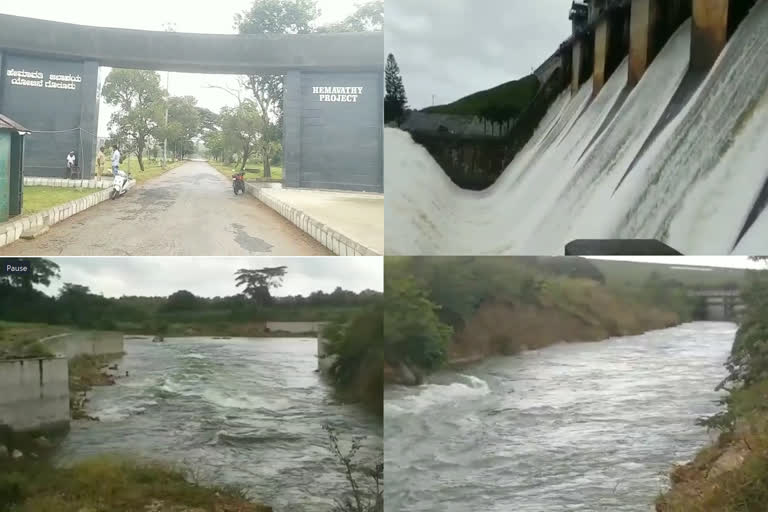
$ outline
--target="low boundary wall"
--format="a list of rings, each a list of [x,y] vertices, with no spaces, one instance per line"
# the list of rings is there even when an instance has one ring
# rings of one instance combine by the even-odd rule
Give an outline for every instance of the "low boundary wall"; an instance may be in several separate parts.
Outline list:
[[[8,222],[0,224],[0,247],[13,243],[20,239],[25,231],[55,224],[109,199],[110,189],[105,189],[92,194],[51,208],[45,211],[17,218]],[[129,189],[136,185],[136,181],[131,181],[128,185]]]

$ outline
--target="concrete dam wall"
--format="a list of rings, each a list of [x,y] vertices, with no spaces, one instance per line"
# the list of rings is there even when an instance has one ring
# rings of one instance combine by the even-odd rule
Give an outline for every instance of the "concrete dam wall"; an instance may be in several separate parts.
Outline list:
[[[68,377],[68,363],[65,357],[50,359],[32,359],[0,361],[0,423],[0,427],[8,427],[18,432],[67,428],[70,419]]]
[[[730,39],[707,70],[692,64],[694,35],[701,31],[700,21],[688,18],[648,59],[647,69],[635,68],[640,77],[635,86],[630,78],[632,55],[626,56],[597,92],[593,79],[582,82],[576,90],[565,89],[553,103],[525,147],[517,154],[493,186],[477,193],[455,187],[432,156],[403,132],[387,128],[385,220],[388,226],[385,243],[392,254],[562,254],[568,241],[587,238],[656,238],[685,254],[759,254],[768,252],[768,214],[763,207],[768,199],[768,170],[763,149],[768,141],[768,0],[759,0],[736,28],[728,21]]]

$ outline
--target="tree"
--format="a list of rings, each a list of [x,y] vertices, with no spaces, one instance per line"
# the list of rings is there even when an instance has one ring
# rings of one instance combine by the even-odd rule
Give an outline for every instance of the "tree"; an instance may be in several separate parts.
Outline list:
[[[239,34],[305,34],[313,31],[312,23],[321,15],[315,0],[255,0],[249,9],[235,16],[235,27]],[[255,74],[247,76],[246,82],[266,126],[262,134],[267,140],[261,148],[269,148],[268,143],[279,142],[282,136],[282,128],[283,75]],[[268,156],[268,151],[262,152],[265,179],[271,177],[271,160]]]
[[[355,12],[340,22],[324,26],[318,28],[317,32],[361,32],[382,31],[384,22],[384,4],[383,0],[374,0],[361,4],[357,4]]]
[[[253,102],[245,100],[237,107],[224,107],[220,117],[222,129],[222,147],[227,148],[236,148],[235,152],[239,153],[239,159],[240,171],[244,170],[248,160],[253,153],[259,150],[261,144],[265,144],[263,131],[269,124],[263,118]],[[265,177],[268,175],[265,169]]]
[[[271,304],[273,300],[269,289],[279,288],[282,284],[286,272],[287,266],[280,266],[278,267],[267,267],[255,270],[241,269],[236,272],[236,283],[237,287],[244,286],[243,294],[256,303],[261,306]]]
[[[384,102],[385,118],[385,122],[401,122],[404,115],[407,104],[407,99],[402,79],[398,65],[393,54],[390,53],[387,58],[385,70],[385,78],[386,94]]]
[[[383,327],[385,335],[385,360],[391,363],[404,362],[428,370],[436,369],[443,363],[446,357],[448,345],[452,336],[452,328],[441,322],[437,314],[439,307],[431,301],[427,292],[414,277],[397,268],[397,263],[389,263],[385,274],[385,286]]]
[[[12,258],[0,258],[0,264],[4,268],[8,265],[19,267],[23,265],[30,265],[30,271],[26,273],[0,274],[0,284],[4,283],[16,288],[32,289],[33,285],[38,284],[49,286],[52,278],[58,278],[60,267],[55,263],[50,260],[42,258],[34,258],[30,260],[23,260]]]
[[[201,305],[201,300],[192,293],[186,290],[181,290],[171,294],[162,310],[170,312],[181,311],[193,311],[198,309]]]
[[[193,139],[200,135],[202,128],[201,112],[197,104],[196,98],[189,96],[182,97],[172,97],[168,99],[168,126],[164,129],[159,127],[157,139],[162,139],[167,138],[169,146],[176,148],[178,153],[177,157],[182,159],[189,154],[194,151],[194,146]]]
[[[107,103],[118,107],[117,111],[112,114],[109,127],[130,143],[130,150],[136,154],[141,170],[144,170],[143,156],[152,136],[156,134],[159,127],[164,125],[165,105],[164,101],[165,93],[161,88],[159,75],[152,71],[115,69],[108,75],[102,90],[102,96]]]

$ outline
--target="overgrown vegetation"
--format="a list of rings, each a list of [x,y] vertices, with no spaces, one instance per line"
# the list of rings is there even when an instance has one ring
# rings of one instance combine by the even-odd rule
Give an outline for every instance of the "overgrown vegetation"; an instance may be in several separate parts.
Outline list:
[[[377,303],[343,321],[333,322],[326,327],[323,335],[329,342],[329,352],[337,357],[330,369],[330,377],[337,390],[343,398],[360,401],[379,415],[383,415],[383,390],[382,370],[384,338],[383,316],[381,302]]]
[[[576,258],[500,257],[450,257],[434,258],[390,257],[385,260],[384,322],[386,335],[384,346],[385,377],[398,381],[397,374],[413,372],[418,383],[420,373],[433,371],[448,363],[468,362],[493,354],[508,354],[561,341],[589,341],[640,333],[653,329],[668,327],[691,319],[698,301],[689,298],[682,284],[654,275],[632,287],[611,287],[604,285],[605,277],[590,260]]]
[[[752,271],[741,295],[746,307],[735,338],[731,354],[726,363],[728,375],[716,388],[727,392],[720,402],[724,409],[711,417],[699,419],[699,423],[720,432],[717,443],[702,450],[692,462],[675,468],[672,473],[672,488],[657,500],[657,510],[661,512],[763,512],[768,502],[768,271]]]

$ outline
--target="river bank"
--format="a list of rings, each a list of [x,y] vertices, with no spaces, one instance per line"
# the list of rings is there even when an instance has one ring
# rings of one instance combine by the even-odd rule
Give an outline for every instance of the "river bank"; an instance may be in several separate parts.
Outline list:
[[[694,456],[692,461],[675,467],[670,474],[670,488],[656,500],[656,512],[763,512],[768,502],[768,412],[765,407],[768,402],[768,380],[759,385],[736,395],[732,403],[736,416],[733,428],[721,433],[715,442],[702,449]]]
[[[768,502],[768,346],[765,341],[768,330],[768,272],[752,272],[748,283],[742,291],[742,298],[746,306],[726,364],[727,376],[718,386],[726,393],[720,402],[721,408],[717,413],[699,419],[700,423],[719,433],[716,441],[705,446],[688,463],[676,466],[670,473],[670,488],[657,498],[656,507],[657,512],[764,512]]]
[[[445,359],[441,367],[458,368],[477,363],[494,356],[512,355],[561,343],[588,342],[600,342],[615,337],[637,335],[678,325],[683,321],[678,313],[631,301],[594,281],[569,279],[557,281],[538,291],[535,300],[528,303],[517,301],[487,300],[477,307],[458,330],[454,330],[445,350]],[[387,384],[418,385],[432,371],[406,360],[390,361],[385,364],[384,377]]]

